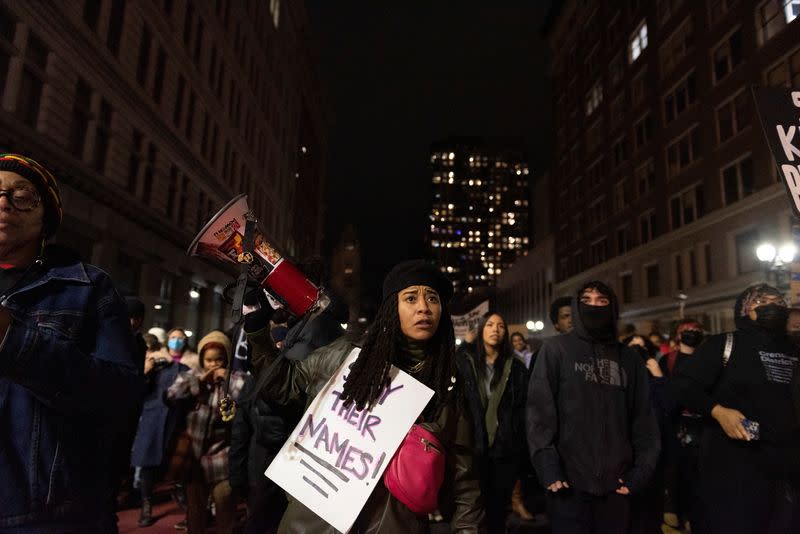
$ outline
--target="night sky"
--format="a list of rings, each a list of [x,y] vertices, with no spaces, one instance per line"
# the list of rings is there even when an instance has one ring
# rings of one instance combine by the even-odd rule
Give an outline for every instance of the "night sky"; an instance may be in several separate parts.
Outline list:
[[[424,240],[430,203],[429,145],[450,136],[518,136],[524,138],[534,177],[547,161],[550,101],[546,85],[547,49],[540,32],[550,1],[444,2],[388,2],[307,0],[320,60],[320,71],[330,99],[332,122],[328,137],[329,146],[324,253],[329,253],[347,223],[353,224],[361,242],[365,293],[377,296],[383,275],[398,261],[428,255]]]

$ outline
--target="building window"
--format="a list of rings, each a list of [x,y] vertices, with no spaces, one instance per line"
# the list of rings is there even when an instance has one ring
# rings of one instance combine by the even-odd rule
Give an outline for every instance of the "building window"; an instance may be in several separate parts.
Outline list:
[[[179,171],[175,165],[170,165],[170,174],[167,191],[166,212],[166,216],[170,219],[174,218],[173,217],[175,206],[175,201],[177,196],[178,180]]]
[[[176,128],[180,128],[182,118],[184,94],[185,92],[185,78],[181,75],[178,76],[175,104],[173,111],[173,122]]]
[[[586,116],[589,116],[599,107],[603,100],[603,89],[601,81],[597,81],[592,87],[590,91],[586,94]]]
[[[166,63],[166,54],[163,47],[160,45],[157,53],[153,92],[153,98],[156,103],[160,104],[163,91],[163,86]]]
[[[702,182],[674,196],[670,200],[670,209],[672,230],[674,230],[691,223],[704,215],[704,191]]]
[[[195,65],[197,66],[198,70],[201,64],[201,60],[202,48],[204,32],[204,23],[202,19],[198,21],[197,30],[195,34],[194,52],[193,56]]]
[[[619,83],[622,79],[624,74],[624,65],[622,55],[622,53],[619,53],[612,59],[609,65],[609,73],[610,85],[614,86]]]
[[[589,207],[589,227],[595,227],[603,223],[606,219],[606,196],[602,196],[594,201]]]
[[[643,102],[645,98],[647,89],[646,80],[647,71],[644,67],[633,79],[631,83],[631,103],[634,108]]]
[[[276,30],[279,26],[280,14],[280,0],[270,0],[270,6],[269,8],[273,24]]]
[[[639,149],[647,144],[652,136],[653,125],[652,116],[648,113],[634,124],[635,140],[635,149]]]
[[[152,43],[152,35],[146,24],[142,31],[136,77],[139,84],[144,87],[147,81],[147,73],[149,65],[150,55],[150,51]]]
[[[758,228],[754,228],[738,234],[735,238],[735,242],[737,262],[737,270],[738,274],[744,274],[759,271],[759,262],[755,252],[760,240],[760,236]]]
[[[622,94],[618,95],[612,102],[610,108],[610,116],[611,128],[613,129],[620,125],[625,117],[625,107],[624,90]]]
[[[667,157],[668,176],[672,178],[677,176],[693,162],[699,158],[699,136],[697,132],[697,127],[695,126],[685,132],[666,147]]]
[[[712,263],[712,259],[710,243],[705,243],[703,246],[704,261],[705,271],[705,282],[708,283],[712,282],[713,278]]]
[[[582,251],[578,251],[573,254],[572,261],[572,274],[580,274],[583,270],[582,255],[583,255]]]
[[[749,103],[749,96],[745,90],[741,90],[740,92],[720,106],[716,111],[717,127],[718,138],[720,144],[735,136],[750,124]]]
[[[156,165],[157,151],[155,147],[152,143],[148,143],[148,147],[146,164],[143,176],[142,200],[145,205],[149,205],[152,195],[153,183],[156,170]]]
[[[37,124],[48,56],[49,52],[43,43],[34,33],[30,32],[28,38],[27,46],[24,56],[24,63],[19,88],[16,113],[18,118],[30,126],[35,128]]]
[[[800,47],[785,57],[779,62],[771,67],[766,74],[767,85],[771,87],[785,87],[787,88],[800,86]]]
[[[644,244],[652,240],[657,236],[656,217],[655,210],[649,210],[640,216],[639,221],[640,236],[639,243]]]
[[[130,151],[128,162],[128,172],[127,189],[130,194],[135,195],[137,191],[141,164],[143,145],[143,134],[134,128],[132,133]]]
[[[90,119],[92,90],[84,80],[79,78],[76,87],[75,97],[73,102],[72,119],[70,128],[69,149],[73,156],[80,160],[83,159],[86,137]]]
[[[612,168],[616,168],[620,166],[627,159],[626,148],[626,138],[623,136],[614,142],[612,146]]]
[[[657,13],[659,25],[663,26],[669,19],[681,6],[684,2],[684,0],[658,0],[657,5]]]
[[[93,166],[96,171],[102,174],[105,172],[108,151],[110,143],[112,114],[113,112],[112,107],[106,99],[102,98],[100,103],[95,134],[95,143],[93,159]]]
[[[800,0],[767,0],[758,6],[756,12],[756,23],[758,32],[759,42],[762,45],[781,31],[787,25],[796,19],[800,13]]]
[[[100,11],[102,5],[100,1],[96,0],[85,0],[83,14],[83,19],[85,23],[90,29],[92,32],[96,32]]]
[[[187,140],[191,143],[192,139],[193,127],[193,123],[195,112],[196,99],[196,95],[193,90],[190,93],[189,103],[187,111],[187,119],[185,125],[185,133]]]
[[[646,289],[646,296],[650,298],[659,296],[661,293],[660,270],[658,264],[652,264],[645,267]]]
[[[655,183],[655,169],[653,160],[651,159],[644,164],[637,168],[635,172],[636,188],[638,198],[641,198],[654,189]]]
[[[753,193],[755,189],[753,164],[751,156],[748,155],[723,168],[721,172],[722,180],[723,196],[725,205],[729,205],[748,196]]]
[[[111,0],[111,6],[109,18],[109,24],[107,36],[107,46],[114,56],[118,55],[124,21],[126,6],[126,0]]]
[[[620,276],[620,282],[622,302],[626,304],[632,302],[633,294],[633,281],[631,273],[625,273]]]
[[[618,256],[627,253],[631,249],[632,245],[630,237],[630,224],[626,224],[616,229],[617,250]]]
[[[636,61],[647,47],[648,43],[648,32],[646,22],[643,20],[632,34],[629,40],[629,63],[632,63]]]
[[[696,254],[694,249],[690,249],[688,253],[689,265],[689,275],[690,280],[689,282],[691,287],[694,287],[698,285],[697,272],[697,263]]]
[[[708,5],[709,11],[709,26],[712,26],[721,20],[728,12],[731,6],[735,4],[738,0],[710,0]]]
[[[683,290],[685,287],[684,283],[683,268],[683,262],[681,254],[674,254],[674,267],[676,287],[675,289],[679,290]]]
[[[688,55],[692,49],[694,40],[693,29],[693,23],[691,17],[687,17],[684,21],[663,44],[659,50],[659,58],[661,69],[661,76],[664,77],[672,71],[682,59]]]
[[[619,213],[632,203],[632,194],[631,181],[627,178],[623,178],[614,185],[614,212]]]
[[[193,6],[191,2],[187,2],[185,14],[184,18],[183,31],[183,41],[186,48],[188,49],[190,45],[191,41],[193,23],[194,19]]]
[[[188,189],[189,185],[189,178],[184,174],[182,178],[181,191],[178,206],[177,220],[176,221],[179,226],[185,225],[186,207],[189,193]]]
[[[603,138],[602,120],[598,119],[586,130],[586,145],[587,155],[591,155],[599,146]]]
[[[14,49],[13,45],[16,31],[16,21],[2,4],[0,4],[0,102],[2,102],[11,58]]]
[[[743,57],[741,29],[738,29],[725,38],[722,43],[715,48],[712,54],[714,84],[718,83],[742,63]]]
[[[664,107],[665,123],[670,123],[690,107],[696,100],[696,76],[694,70],[680,81],[664,98]]]
[[[605,262],[607,258],[607,240],[603,238],[591,244],[590,250],[591,262],[592,266],[601,264]]]

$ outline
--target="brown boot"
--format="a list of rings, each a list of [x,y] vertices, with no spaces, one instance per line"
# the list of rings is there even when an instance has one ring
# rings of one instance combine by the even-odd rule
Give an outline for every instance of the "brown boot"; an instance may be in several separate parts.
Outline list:
[[[522,519],[529,521],[534,519],[534,516],[526,508],[522,499],[521,484],[520,480],[517,480],[514,486],[511,497],[511,503],[512,511]]]

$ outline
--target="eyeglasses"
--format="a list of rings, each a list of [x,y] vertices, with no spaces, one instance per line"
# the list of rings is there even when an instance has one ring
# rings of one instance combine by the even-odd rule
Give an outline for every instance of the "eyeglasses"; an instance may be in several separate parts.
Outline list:
[[[18,211],[27,212],[34,210],[39,205],[41,200],[39,194],[33,190],[25,188],[16,188],[12,189],[6,189],[0,190],[0,197],[5,196],[13,207]]]

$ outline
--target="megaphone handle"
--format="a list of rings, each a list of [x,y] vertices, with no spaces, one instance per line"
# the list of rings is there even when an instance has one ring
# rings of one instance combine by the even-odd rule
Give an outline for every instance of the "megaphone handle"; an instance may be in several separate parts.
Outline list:
[[[243,238],[243,251],[239,257],[240,273],[238,278],[232,306],[232,319],[234,323],[238,323],[242,316],[243,299],[247,284],[248,271],[252,262],[252,253],[254,246],[254,235],[256,220],[247,213],[246,217],[245,232]]]

